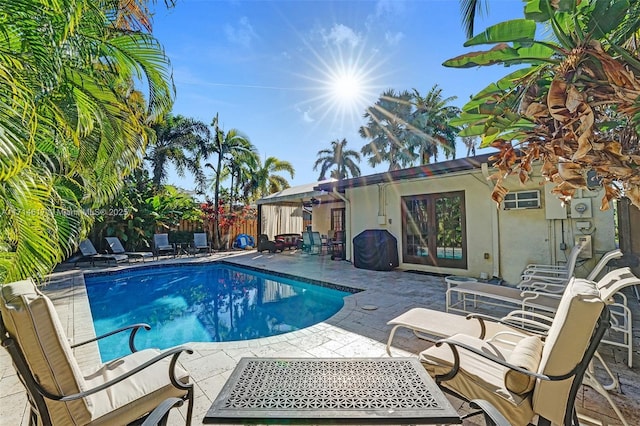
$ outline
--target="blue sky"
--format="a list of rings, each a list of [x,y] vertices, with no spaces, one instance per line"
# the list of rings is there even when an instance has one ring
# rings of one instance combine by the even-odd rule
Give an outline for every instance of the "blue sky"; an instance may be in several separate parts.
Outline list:
[[[154,19],[154,35],[160,40],[172,62],[177,93],[173,113],[195,118],[209,124],[217,112],[224,131],[235,128],[246,134],[257,148],[263,160],[270,155],[291,162],[296,170],[295,178],[289,180],[292,186],[316,181],[320,172],[312,169],[319,150],[329,148],[332,140],[347,138],[349,148],[359,151],[366,142],[358,133],[366,107],[374,104],[384,90],[418,90],[423,96],[436,84],[443,89],[443,97],[458,97],[450,103],[461,107],[468,98],[510,71],[500,66],[468,69],[443,68],[442,61],[471,50],[463,47],[464,37],[457,0],[302,1],[178,0],[176,7],[168,10],[158,5]],[[477,22],[477,31],[497,22],[522,17],[523,2],[516,0],[491,0],[488,15]],[[188,176],[183,179],[172,173],[169,182],[193,190],[193,179]],[[360,164],[363,175],[386,171],[384,164],[372,169],[364,159]],[[457,157],[464,157],[467,151],[459,145]]]

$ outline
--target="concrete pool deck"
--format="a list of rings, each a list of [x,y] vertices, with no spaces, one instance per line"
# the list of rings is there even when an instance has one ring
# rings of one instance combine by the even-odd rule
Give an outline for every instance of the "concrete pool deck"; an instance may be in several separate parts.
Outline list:
[[[413,307],[422,307],[444,310],[446,285],[442,277],[418,274],[400,270],[381,272],[358,269],[344,261],[331,261],[328,255],[307,255],[294,250],[276,254],[261,254],[254,252],[231,252],[205,256],[164,259],[161,263],[204,262],[223,259],[236,264],[323,281],[364,291],[346,297],[344,307],[330,319],[308,328],[272,337],[236,342],[186,344],[195,350],[193,355],[183,355],[180,359],[196,384],[193,425],[199,424],[240,358],[247,357],[387,357],[385,346],[390,330],[386,322]],[[150,265],[158,262],[145,262],[121,266],[80,268],[70,268],[54,273],[44,290],[53,301],[70,338],[77,342],[91,337],[93,329],[85,327],[91,320],[82,273]],[[621,381],[621,391],[609,393],[625,416],[630,425],[640,424],[640,315],[634,315],[634,367],[630,369],[626,364],[626,350],[609,345],[601,345],[600,351]],[[7,352],[3,349],[0,353],[0,425],[28,425],[26,394],[16,375]],[[579,412],[599,421],[585,424],[621,424],[604,398],[588,387],[582,386],[578,396],[577,407]],[[431,344],[416,338],[407,330],[399,330],[394,340],[393,354],[399,356],[414,356]],[[82,368],[99,363],[96,345],[75,353]],[[184,424],[183,409],[172,412],[171,424]],[[635,313],[640,313],[640,308],[635,297],[629,297],[630,308]],[[454,398],[450,398],[455,407],[465,411],[467,405]],[[468,425],[483,424],[482,418],[474,417],[463,423]]]

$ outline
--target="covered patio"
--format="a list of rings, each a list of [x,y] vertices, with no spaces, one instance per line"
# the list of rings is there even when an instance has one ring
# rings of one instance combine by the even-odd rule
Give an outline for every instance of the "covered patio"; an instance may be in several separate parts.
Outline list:
[[[322,210],[325,206],[336,202],[336,197],[325,191],[313,189],[319,185],[335,181],[334,179],[330,179],[289,188],[262,198],[257,201],[257,235],[266,234],[271,239],[280,234],[300,234],[305,231],[307,226],[311,226],[315,230],[325,233],[329,228],[325,227],[329,216],[325,216]]]

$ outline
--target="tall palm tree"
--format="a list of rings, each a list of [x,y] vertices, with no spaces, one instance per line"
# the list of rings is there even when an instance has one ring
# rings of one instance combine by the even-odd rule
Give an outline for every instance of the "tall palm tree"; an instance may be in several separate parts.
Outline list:
[[[280,160],[275,157],[267,157],[263,164],[259,161],[257,168],[254,171],[252,179],[249,186],[252,197],[254,200],[267,195],[278,192],[290,187],[288,180],[277,173],[282,172],[287,172],[293,178],[295,175],[295,170],[291,163],[286,161]]]
[[[417,150],[421,164],[430,163],[430,157],[437,158],[439,146],[444,150],[446,158],[455,157],[456,136],[459,129],[449,124],[452,119],[459,116],[460,112],[459,108],[447,104],[457,98],[455,97],[443,98],[441,89],[436,83],[423,98],[417,89],[413,90],[412,102],[415,110],[411,113],[411,126],[413,131],[408,142],[409,146]]]
[[[233,151],[226,167],[229,171],[229,174],[231,178],[230,191],[230,211],[231,211],[233,204],[241,193],[241,189],[249,182],[253,173],[258,167],[260,161],[258,153],[256,149],[248,143],[245,150],[233,150]]]
[[[219,125],[219,117],[217,113],[211,124],[214,129],[213,137],[208,149],[208,153],[217,155],[216,164],[208,163],[204,165],[214,171],[213,183],[214,193],[214,204],[217,213],[219,207],[220,189],[220,185],[225,173],[230,172],[225,166],[231,163],[242,155],[246,155],[249,159],[252,153],[257,154],[257,150],[254,145],[250,142],[249,138],[236,129],[231,129],[225,134]],[[218,233],[218,223],[219,219],[215,213],[213,226],[214,232],[213,239],[213,243],[216,248],[219,248],[220,235]]]
[[[207,155],[208,142],[211,136],[208,126],[203,122],[190,118],[184,117],[180,115],[174,116],[167,114],[162,121],[152,126],[156,135],[155,139],[149,144],[145,158],[149,164],[152,172],[152,181],[157,188],[166,180],[169,164],[173,163],[179,176],[184,176],[186,169],[193,174],[199,187],[204,184],[204,176],[200,160]]]
[[[129,11],[130,23],[145,21],[145,12],[133,12],[137,4],[147,4],[145,0],[134,2],[119,1],[93,2],[86,0],[18,0],[0,2],[0,25],[3,29],[0,41],[0,148],[0,202],[3,212],[0,218],[0,281],[9,281],[29,276],[40,276],[48,273],[55,264],[73,251],[93,220],[91,212],[111,199],[122,185],[123,177],[139,164],[149,136],[148,125],[171,108],[174,94],[169,62],[160,45],[141,24],[140,30],[126,30],[114,20],[118,10]]]
[[[323,149],[317,152],[318,158],[314,164],[313,171],[320,167],[320,174],[318,180],[322,180],[326,179],[326,173],[335,166],[335,169],[331,171],[331,176],[339,180],[348,178],[349,176],[353,177],[357,177],[361,175],[360,167],[355,163],[360,161],[360,154],[356,151],[350,149],[346,149],[347,141],[344,137],[341,141],[337,140],[331,141],[331,149]]]
[[[404,91],[396,95],[395,90],[390,89],[382,93],[376,104],[368,108],[364,116],[367,120],[367,124],[359,129],[360,136],[371,141],[361,148],[362,155],[368,158],[368,163],[373,167],[385,162],[389,164],[389,171],[396,170],[411,165],[416,159],[414,152],[407,146],[406,141],[411,132],[409,124],[412,110],[411,99],[411,93]]]

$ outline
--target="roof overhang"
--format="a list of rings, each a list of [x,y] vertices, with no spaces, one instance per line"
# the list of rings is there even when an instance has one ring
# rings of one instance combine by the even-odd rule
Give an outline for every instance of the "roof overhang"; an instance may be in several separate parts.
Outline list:
[[[336,181],[331,179],[289,188],[262,198],[256,201],[258,205],[276,204],[281,205],[300,205],[314,198],[318,198],[329,195],[326,191],[321,189],[316,189],[316,186]]]
[[[416,167],[386,172],[344,180],[328,182],[317,182],[315,189],[327,193],[331,193],[334,189],[341,192],[348,188],[353,188],[391,182],[413,179],[424,178],[469,170],[480,169],[483,163],[487,163],[489,158],[496,153],[490,153],[476,156],[423,165]]]

